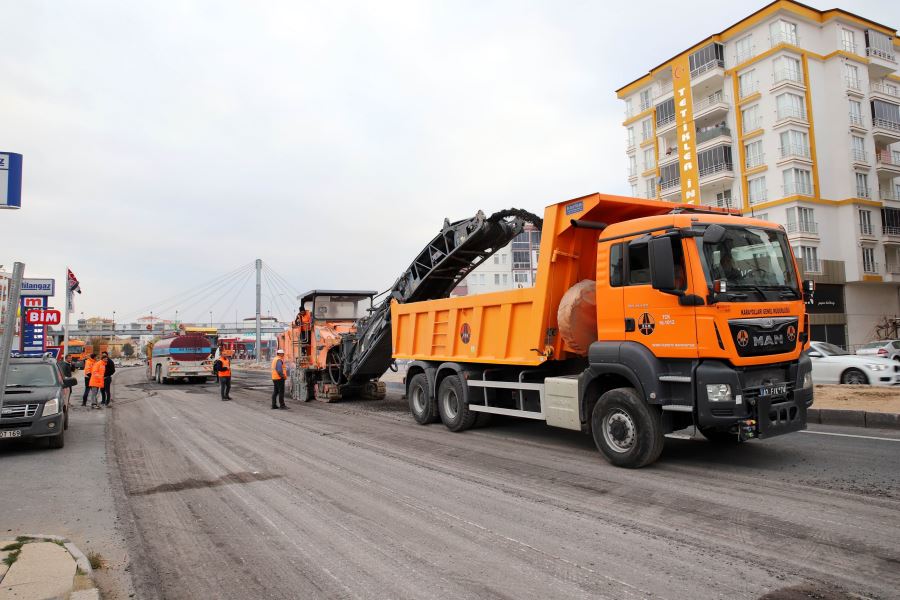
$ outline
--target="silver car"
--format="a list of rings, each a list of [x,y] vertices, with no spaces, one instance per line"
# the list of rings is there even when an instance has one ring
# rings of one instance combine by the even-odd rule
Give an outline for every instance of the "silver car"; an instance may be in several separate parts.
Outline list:
[[[865,344],[861,346],[857,349],[856,354],[860,356],[875,356],[900,361],[900,340],[885,340],[881,341],[876,341]]]

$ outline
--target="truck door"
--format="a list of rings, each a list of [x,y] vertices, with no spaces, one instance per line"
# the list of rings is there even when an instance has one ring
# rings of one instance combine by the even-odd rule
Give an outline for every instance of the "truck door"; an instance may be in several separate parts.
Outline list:
[[[648,237],[622,242],[622,253],[624,260],[623,298],[625,325],[625,339],[642,344],[651,350],[657,357],[692,358],[697,356],[697,345],[695,311],[694,306],[681,306],[678,296],[653,289],[651,283]],[[685,256],[682,239],[674,236],[671,240],[675,262],[676,285],[678,289],[688,294],[694,293],[690,283],[692,279]]]

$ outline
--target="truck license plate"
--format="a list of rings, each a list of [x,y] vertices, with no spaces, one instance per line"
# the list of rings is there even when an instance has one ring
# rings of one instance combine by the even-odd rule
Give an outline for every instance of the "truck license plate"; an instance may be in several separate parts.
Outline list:
[[[767,397],[782,396],[787,395],[787,385],[784,384],[782,385],[769,386],[761,388],[760,393],[760,397]]]
[[[21,430],[9,430],[5,431],[0,431],[0,438],[14,438],[21,437]]]

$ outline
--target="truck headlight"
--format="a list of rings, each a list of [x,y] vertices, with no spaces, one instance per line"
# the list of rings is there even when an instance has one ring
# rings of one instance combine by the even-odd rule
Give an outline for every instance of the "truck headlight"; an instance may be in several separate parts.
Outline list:
[[[731,402],[732,400],[730,384],[707,384],[706,389],[708,400],[711,402]]]
[[[804,374],[802,385],[802,389],[808,389],[813,387],[812,375],[810,371]]]
[[[883,371],[888,369],[890,365],[881,364],[877,363],[866,363],[866,367],[872,370],[877,371]]]
[[[56,415],[59,411],[59,397],[46,401],[43,407],[42,416],[51,416]]]

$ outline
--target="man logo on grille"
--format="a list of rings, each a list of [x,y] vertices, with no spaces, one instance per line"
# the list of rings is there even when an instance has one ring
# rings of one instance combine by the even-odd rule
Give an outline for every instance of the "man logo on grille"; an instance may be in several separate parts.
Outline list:
[[[655,323],[652,317],[649,313],[644,313],[640,316],[639,321],[638,328],[641,334],[646,335],[652,334],[655,328]]]
[[[745,330],[740,330],[736,336],[736,340],[738,344],[742,347],[746,347],[749,342],[749,333]]]
[[[787,329],[786,333],[787,337],[790,342],[794,342],[796,337],[796,331],[795,327],[792,325],[787,328]]]

